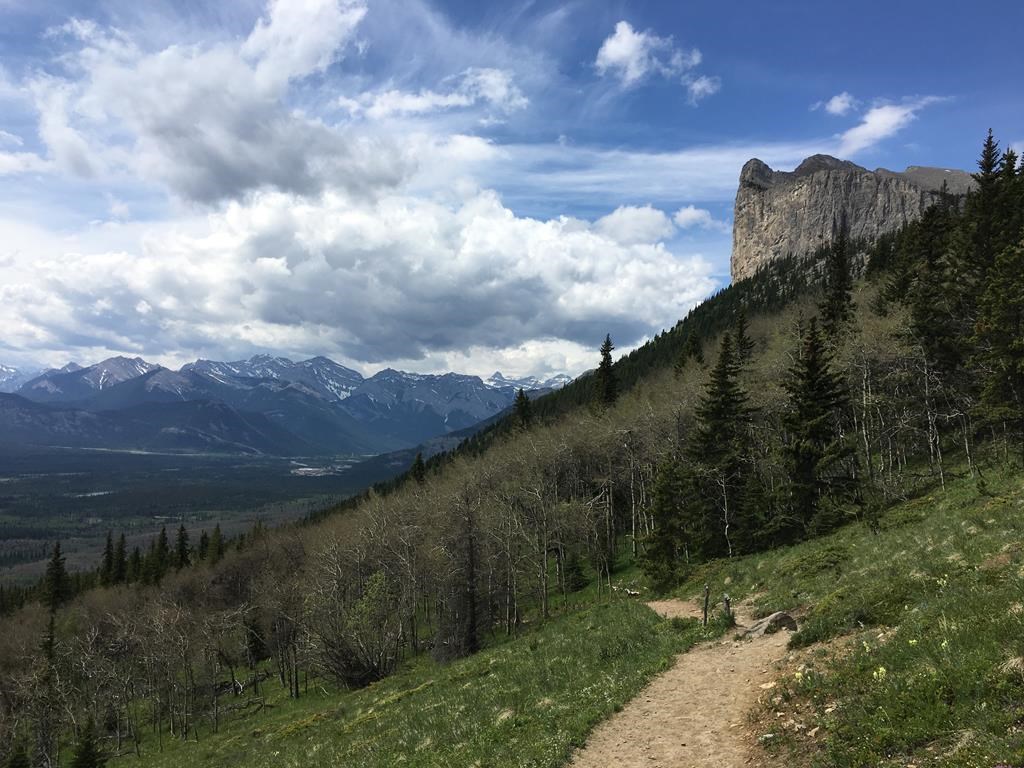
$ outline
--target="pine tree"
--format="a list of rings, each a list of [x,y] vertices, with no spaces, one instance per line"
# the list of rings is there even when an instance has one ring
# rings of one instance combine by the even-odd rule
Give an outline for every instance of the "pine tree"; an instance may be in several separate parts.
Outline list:
[[[208,534],[205,529],[201,533],[199,541],[197,553],[200,560],[204,560],[208,557],[210,539]]]
[[[1007,425],[1017,430],[1024,430],[1024,239],[1018,245],[1005,248],[996,258],[986,290],[979,303],[979,319],[976,326],[976,337],[978,352],[976,359],[982,373],[981,413],[990,423]]]
[[[109,586],[113,583],[114,561],[114,548],[112,536],[112,532],[108,530],[106,538],[105,547],[100,569],[100,584],[103,586]]]
[[[417,452],[410,469],[410,474],[415,481],[421,484],[425,482],[426,478],[426,466],[421,452]]]
[[[816,318],[812,318],[801,342],[800,352],[789,372],[785,387],[789,397],[789,411],[784,420],[787,437],[784,450],[788,475],[788,518],[777,523],[778,532],[797,536],[825,532],[837,524],[834,507],[825,503],[835,501],[851,482],[851,478],[842,465],[852,456],[853,450],[842,435],[841,422],[847,401],[842,383],[832,369],[832,361],[818,327]]]
[[[112,575],[112,582],[115,584],[121,584],[127,582],[128,566],[126,548],[126,538],[124,533],[121,533],[114,551]]]
[[[216,564],[223,556],[225,552],[225,544],[219,523],[217,523],[210,537],[209,550],[209,558],[211,563]]]
[[[514,402],[514,413],[520,429],[528,429],[532,421],[531,402],[524,389],[520,387],[516,394]]]
[[[694,548],[704,557],[731,556],[737,552],[736,542],[741,538],[748,538],[745,521],[741,519],[744,468],[751,411],[746,393],[739,384],[740,369],[731,333],[723,335],[718,359],[712,371],[705,394],[697,409],[698,423],[689,450],[700,501],[687,513],[697,517],[699,521],[689,524],[691,530],[701,530],[695,537]]]
[[[106,765],[106,761],[97,742],[94,725],[90,719],[83,729],[76,746],[71,763],[71,768],[102,768]]]
[[[606,408],[614,405],[618,396],[618,388],[611,353],[615,349],[609,334],[600,347],[600,362],[595,377],[595,400],[600,407]]]
[[[143,576],[143,558],[139,547],[135,546],[127,563],[126,576],[126,583],[135,583],[141,581]]]
[[[735,341],[736,351],[739,363],[743,365],[747,364],[752,357],[755,345],[748,333],[748,323],[745,309],[741,307],[737,314],[735,329],[736,336]]]
[[[191,550],[189,544],[189,536],[187,530],[182,523],[178,530],[174,558],[174,564],[176,569],[180,569],[191,564]]]
[[[837,338],[853,317],[854,305],[852,298],[853,278],[850,259],[847,222],[844,216],[839,223],[836,239],[827,250],[825,269],[825,293],[820,308],[824,330],[829,337]]]
[[[153,552],[154,560],[152,567],[152,571],[154,578],[153,583],[157,583],[162,579],[171,563],[170,562],[171,555],[170,550],[169,539],[165,525],[161,530],[157,538]]]
[[[6,768],[31,768],[31,764],[28,752],[24,742],[18,741],[13,748],[7,759]]]
[[[645,541],[641,565],[656,591],[664,591],[678,584],[685,576],[689,563],[691,550],[700,547],[700,531],[692,529],[692,520],[687,516],[689,499],[687,491],[691,483],[679,460],[673,457],[665,461],[659,468],[655,478],[651,513],[655,529]]]
[[[43,603],[51,612],[55,612],[71,595],[71,583],[65,565],[65,559],[61,551],[59,540],[54,546],[50,560],[47,566],[43,582]]]

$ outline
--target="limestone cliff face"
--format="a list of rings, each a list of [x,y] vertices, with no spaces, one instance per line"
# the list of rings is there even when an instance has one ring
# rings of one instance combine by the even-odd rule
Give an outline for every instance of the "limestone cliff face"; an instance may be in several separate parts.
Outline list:
[[[758,159],[749,160],[742,169],[735,203],[731,270],[733,282],[751,276],[761,265],[788,254],[799,256],[812,254],[819,247],[832,241],[845,215],[851,239],[872,238],[919,218],[925,209],[939,198],[938,192],[945,180],[949,193],[965,194],[974,180],[963,171],[912,166],[902,173],[881,169],[870,171],[851,162],[824,155],[816,155],[806,159],[792,172],[775,171]]]

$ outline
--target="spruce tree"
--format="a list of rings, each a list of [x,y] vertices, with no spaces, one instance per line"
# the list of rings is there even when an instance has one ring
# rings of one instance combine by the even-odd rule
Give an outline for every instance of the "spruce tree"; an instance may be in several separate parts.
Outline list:
[[[976,326],[977,362],[983,377],[980,414],[990,423],[1007,425],[1020,433],[1024,428],[1024,239],[1017,245],[1006,248],[997,256],[984,294],[979,303],[979,318]]]
[[[128,561],[126,572],[126,582],[133,583],[141,581],[143,577],[143,571],[144,567],[143,558],[139,547],[135,546]]]
[[[839,221],[836,239],[827,250],[825,268],[825,293],[820,308],[822,316],[822,324],[829,337],[838,338],[853,316],[854,304],[852,299],[853,279],[849,249],[847,222],[845,216]]]
[[[31,764],[27,748],[23,741],[18,741],[14,746],[7,759],[6,768],[31,768]]]
[[[853,479],[842,466],[852,457],[852,448],[843,437],[841,425],[847,399],[843,385],[832,369],[832,360],[817,325],[817,318],[812,318],[802,339],[800,352],[789,371],[785,386],[789,399],[789,410],[784,419],[786,434],[784,449],[788,479],[788,514],[786,519],[777,522],[777,533],[786,539],[786,532],[795,537],[827,531],[838,523],[834,505]]]
[[[114,551],[112,575],[112,582],[116,584],[121,584],[127,582],[127,572],[128,566],[126,548],[126,538],[124,533],[122,532],[119,537],[117,544]]]
[[[514,411],[518,426],[522,429],[528,429],[532,421],[531,402],[524,389],[520,387],[516,394],[514,402]]]
[[[615,349],[609,334],[600,347],[600,362],[595,377],[595,399],[598,405],[605,408],[612,406],[616,402],[618,395],[618,388],[611,353]]]
[[[103,768],[106,764],[106,760],[98,744],[93,723],[90,719],[83,729],[76,746],[71,763],[71,768]]]
[[[219,523],[217,523],[210,537],[209,550],[209,558],[211,563],[218,563],[225,553],[225,544]]]
[[[697,409],[698,421],[689,451],[701,503],[690,507],[689,515],[696,515],[698,519],[687,526],[692,530],[701,530],[695,537],[694,547],[704,558],[736,554],[738,540],[749,538],[745,522],[742,518],[742,490],[745,484],[744,473],[751,411],[746,393],[739,383],[740,368],[731,334],[727,332],[723,335],[718,359],[713,369],[703,398]]]
[[[685,577],[691,549],[699,543],[700,531],[691,529],[692,519],[687,514],[688,488],[691,484],[681,462],[675,457],[670,457],[659,468],[655,477],[651,514],[655,528],[645,541],[641,566],[656,591],[665,591],[676,585]]]
[[[201,533],[198,546],[197,553],[200,560],[204,560],[208,557],[210,539],[208,534],[205,529]]]
[[[189,536],[187,530],[182,523],[178,530],[174,558],[174,564],[176,569],[180,569],[191,564],[191,551],[189,543]]]
[[[104,552],[100,568],[99,581],[102,586],[109,586],[113,583],[114,561],[114,548],[112,536],[112,532],[108,530],[106,539]]]
[[[745,309],[741,307],[738,311],[735,326],[735,331],[736,335],[735,340],[736,352],[739,363],[744,365],[750,362],[755,347],[754,342],[750,337],[748,332],[749,328]]]
[[[61,551],[61,546],[59,540],[54,546],[51,557],[47,566],[43,582],[43,603],[51,612],[55,612],[71,595],[71,583],[65,565],[65,559]]]
[[[410,474],[415,481],[421,484],[425,482],[426,478],[426,469],[424,460],[421,452],[417,452],[410,469]]]

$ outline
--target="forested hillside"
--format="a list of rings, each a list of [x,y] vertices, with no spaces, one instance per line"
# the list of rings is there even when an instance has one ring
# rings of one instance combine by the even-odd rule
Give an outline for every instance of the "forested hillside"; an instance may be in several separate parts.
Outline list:
[[[1024,450],[1024,179],[1013,150],[1001,151],[990,134],[980,158],[976,189],[963,199],[948,195],[918,223],[869,245],[843,238],[820,254],[780,261],[705,302],[674,328],[612,365],[609,339],[594,373],[534,403],[520,399],[514,413],[461,450],[313,525],[257,532],[238,546],[186,568],[187,556],[167,560],[141,584],[111,584],[68,599],[67,577],[57,552],[38,600],[6,618],[0,640],[0,741],[11,764],[51,765],[95,742],[104,752],[149,757],[169,740],[203,742],[234,718],[260,729],[253,689],[303,701],[310,691],[360,689],[430,658],[447,663],[531,631],[574,603],[609,600],[617,571],[638,562],[650,587],[669,591],[707,565],[820,537],[848,524],[879,532],[887,508],[927,490],[940,495],[954,476],[982,482],[992,465],[1019,466]],[[598,666],[624,653],[611,638],[588,662]],[[408,748],[429,755],[430,737]],[[312,713],[303,728],[316,728],[324,715]],[[388,717],[384,700],[374,716]]]

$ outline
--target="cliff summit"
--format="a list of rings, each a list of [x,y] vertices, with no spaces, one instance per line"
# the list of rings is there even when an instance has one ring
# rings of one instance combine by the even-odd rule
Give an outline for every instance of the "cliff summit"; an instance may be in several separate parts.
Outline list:
[[[938,200],[944,183],[949,194],[963,195],[972,187],[973,180],[969,173],[959,170],[913,166],[900,173],[881,168],[871,171],[849,161],[822,154],[807,157],[792,171],[775,171],[758,158],[751,159],[742,168],[735,204],[731,272],[734,281],[753,275],[760,266],[787,255],[810,255],[835,237],[838,224],[845,217],[851,239],[873,238],[920,218],[924,210]]]

